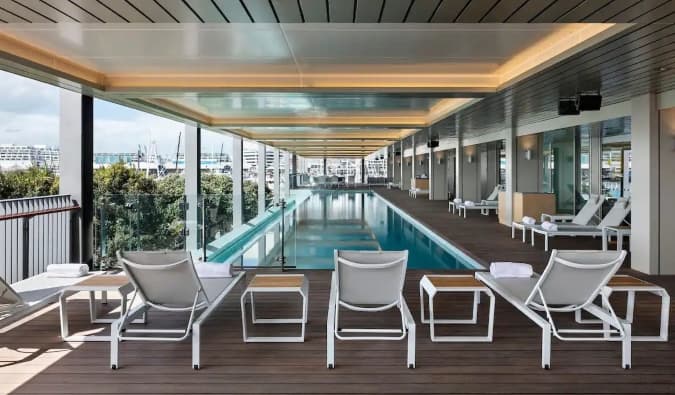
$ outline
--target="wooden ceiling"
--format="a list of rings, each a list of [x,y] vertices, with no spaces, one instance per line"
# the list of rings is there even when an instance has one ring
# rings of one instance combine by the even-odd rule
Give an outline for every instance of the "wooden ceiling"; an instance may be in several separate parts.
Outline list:
[[[0,20],[4,22],[23,22],[144,23],[219,23],[327,23],[545,23],[588,22],[628,22],[653,12],[662,13],[672,6],[672,1],[666,0],[0,0]]]

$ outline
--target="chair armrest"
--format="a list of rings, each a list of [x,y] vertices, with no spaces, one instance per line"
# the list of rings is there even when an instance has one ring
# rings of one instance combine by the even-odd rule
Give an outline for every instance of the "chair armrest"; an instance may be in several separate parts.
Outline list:
[[[557,215],[559,214],[542,214],[541,217],[541,222],[547,221],[552,222],[571,222],[575,217],[575,215],[563,214]]]

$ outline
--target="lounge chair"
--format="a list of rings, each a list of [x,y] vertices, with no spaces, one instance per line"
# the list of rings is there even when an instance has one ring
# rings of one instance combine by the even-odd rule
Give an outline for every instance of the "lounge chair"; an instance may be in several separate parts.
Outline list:
[[[501,189],[501,185],[496,185],[492,192],[487,198],[482,200],[474,205],[467,205],[465,201],[457,205],[453,202],[449,202],[451,203],[453,213],[455,208],[457,209],[458,215],[462,216],[462,211],[465,219],[467,216],[467,210],[480,210],[482,215],[489,215],[490,210],[494,210],[496,212],[498,209],[498,200],[499,192]]]
[[[409,251],[339,251],[335,250],[335,270],[332,274],[329,307],[327,321],[327,368],[334,368],[335,338],[342,340],[402,340],[408,336],[407,367],[415,368],[415,322],[402,294]],[[339,321],[339,311],[341,307],[351,311],[368,313],[385,311],[396,307],[401,313],[401,327],[395,329],[373,328],[344,328]]]
[[[99,272],[90,272],[88,276],[66,278],[62,277],[50,277],[46,272],[15,283],[11,285],[7,284],[4,279],[0,278],[0,327],[5,326],[22,318],[52,303],[57,302],[62,290],[97,274]]]
[[[557,225],[557,230],[549,230],[545,229],[540,225],[531,226],[531,245],[535,246],[535,234],[542,234],[545,238],[545,251],[548,251],[550,237],[561,236],[583,237],[581,236],[601,237],[603,228],[609,226],[618,226],[622,224],[630,212],[631,208],[630,200],[625,198],[617,199],[612,208],[597,226],[589,225],[565,224]]]
[[[245,271],[228,278],[199,278],[189,253],[184,251],[141,252],[118,252],[118,258],[130,280],[137,290],[130,304],[132,308],[111,326],[111,367],[116,370],[119,366],[119,341],[164,341],[179,342],[192,335],[192,365],[195,370],[200,368],[200,338],[201,326],[224,300],[235,286],[244,277]],[[137,329],[127,328],[132,321],[151,308],[166,312],[183,313],[190,313],[186,328]],[[140,303],[134,304],[135,300],[140,298]],[[143,336],[132,336],[138,332]]]
[[[550,369],[551,334],[562,341],[622,341],[622,367],[628,369],[631,365],[631,324],[617,317],[608,299],[609,294],[605,292],[605,286],[620,267],[626,256],[626,251],[563,251],[553,250],[547,266],[541,275],[528,278],[496,278],[488,272],[476,272],[476,278],[488,286],[542,328],[542,349],[541,366],[545,369]],[[559,327],[553,318],[553,313],[575,313],[582,310],[592,314],[607,325],[601,329],[564,329]],[[603,307],[593,303],[597,296],[603,297]]]
[[[589,225],[592,220],[597,217],[597,212],[601,207],[605,200],[604,196],[591,194],[589,198],[581,209],[576,215],[558,214],[541,214],[541,222],[546,221],[565,224],[566,223],[577,225],[585,226]],[[537,224],[527,224],[522,222],[514,221],[512,224],[512,238],[515,238],[515,230],[517,229],[522,230],[522,240],[524,244],[526,241],[526,231],[530,229]]]

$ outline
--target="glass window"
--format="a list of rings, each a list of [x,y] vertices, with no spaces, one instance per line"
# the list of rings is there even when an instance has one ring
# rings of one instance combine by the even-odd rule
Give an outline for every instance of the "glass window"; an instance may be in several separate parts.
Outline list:
[[[542,191],[556,194],[557,213],[575,213],[576,192],[575,187],[575,143],[574,128],[569,128],[544,133],[543,140],[543,166]]]
[[[576,163],[577,163],[576,170],[577,171],[576,178],[577,182],[576,207],[577,211],[580,210],[583,205],[588,199],[591,192],[591,173],[590,169],[591,153],[591,125],[583,125],[578,128],[577,139],[577,143],[578,151]]]
[[[630,196],[631,156],[631,129],[630,118],[625,117],[602,122],[602,185],[601,190],[604,195],[611,199]]]

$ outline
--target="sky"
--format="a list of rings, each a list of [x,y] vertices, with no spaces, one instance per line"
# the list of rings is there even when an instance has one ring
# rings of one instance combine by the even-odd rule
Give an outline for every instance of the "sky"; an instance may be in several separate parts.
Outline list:
[[[43,83],[6,72],[0,71],[0,111],[0,144],[35,145],[58,146],[59,88]],[[148,145],[154,140],[159,154],[175,154],[179,132],[185,128],[181,123],[101,100],[94,100],[94,152],[137,152],[139,144]],[[230,136],[208,131],[202,133],[202,152],[219,152],[223,143],[225,152],[231,153],[232,141]],[[183,136],[181,143],[181,153],[185,141]]]

